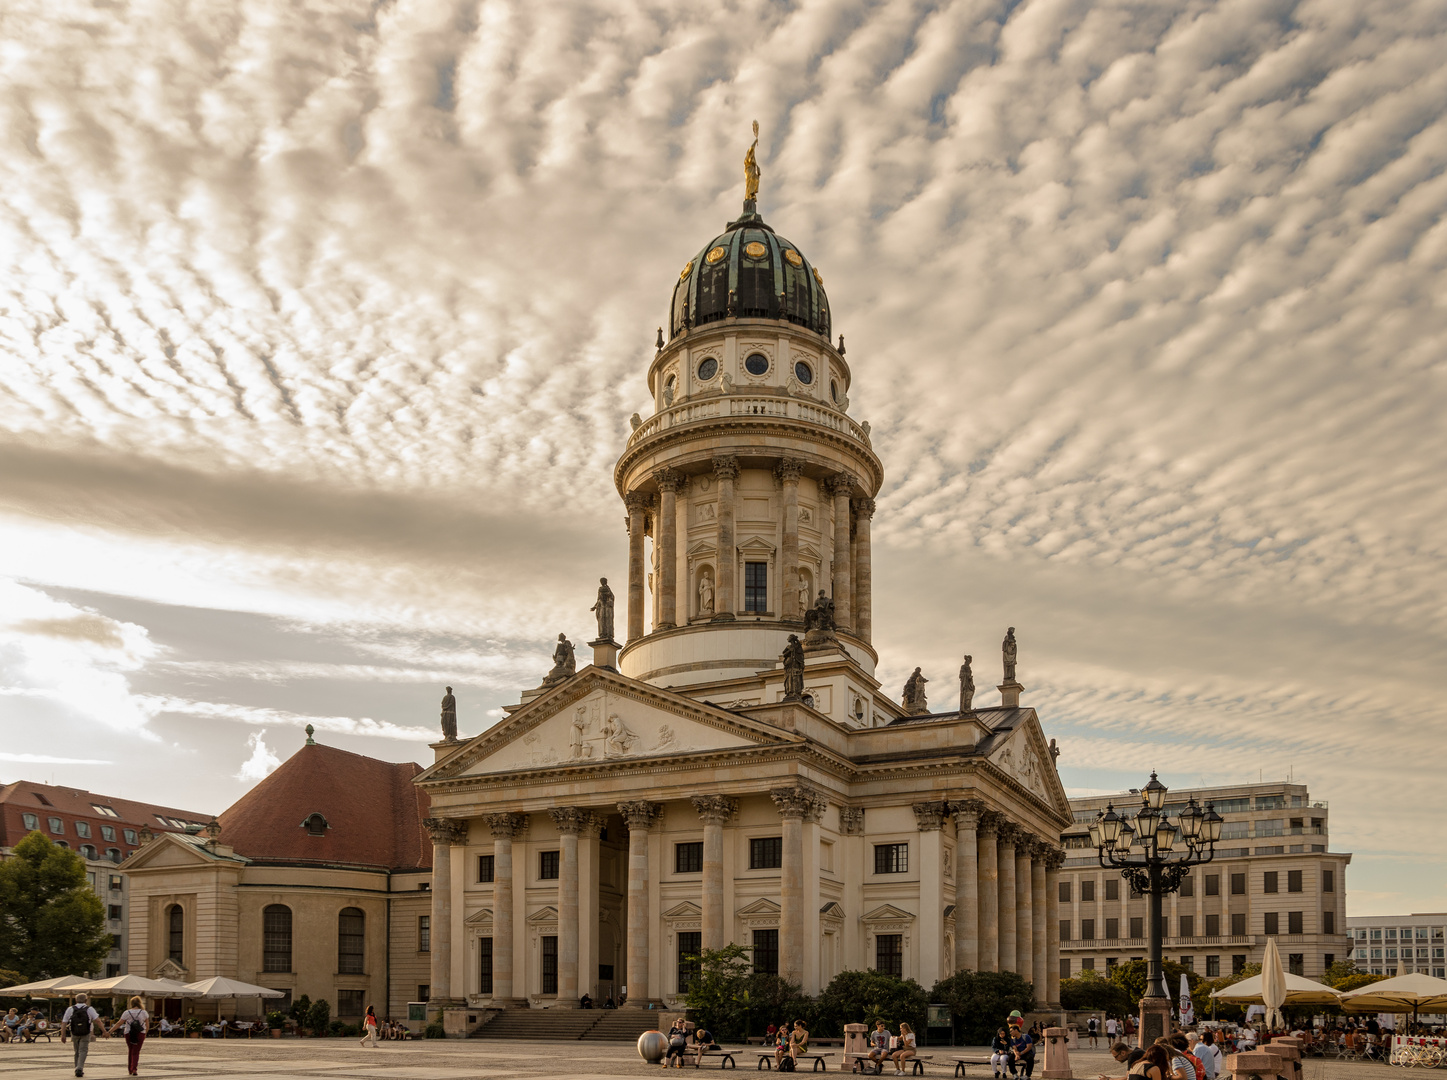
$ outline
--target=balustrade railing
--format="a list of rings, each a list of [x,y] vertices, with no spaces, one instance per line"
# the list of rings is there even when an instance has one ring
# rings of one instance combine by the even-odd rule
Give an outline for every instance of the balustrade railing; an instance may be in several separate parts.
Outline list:
[[[663,410],[639,425],[630,435],[629,445],[669,429],[701,421],[727,417],[741,417],[756,416],[789,419],[826,428],[846,435],[867,446],[871,444],[869,434],[865,427],[843,414],[811,402],[788,398],[725,395],[697,401],[691,401]]]

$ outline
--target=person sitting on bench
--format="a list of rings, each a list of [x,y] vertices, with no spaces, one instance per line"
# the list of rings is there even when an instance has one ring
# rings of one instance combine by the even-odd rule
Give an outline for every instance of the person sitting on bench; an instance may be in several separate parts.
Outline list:
[[[712,1049],[718,1049],[711,1033],[705,1028],[698,1026],[694,1030],[695,1050],[695,1066],[699,1067],[706,1052]]]
[[[868,1060],[875,1065],[875,1075],[882,1073],[883,1062],[888,1056],[889,1050],[890,1036],[884,1021],[879,1020],[868,1038],[869,1047]]]
[[[907,1060],[915,1055],[916,1049],[916,1037],[910,1025],[902,1021],[900,1025],[900,1032],[896,1042],[896,1049],[892,1056],[896,1064],[896,1075],[903,1075],[905,1071],[904,1067]]]
[[[685,1020],[681,1017],[676,1019],[667,1036],[668,1040],[668,1047],[663,1065],[666,1069],[671,1066],[676,1058],[678,1068],[684,1068],[687,1045],[687,1029]]]

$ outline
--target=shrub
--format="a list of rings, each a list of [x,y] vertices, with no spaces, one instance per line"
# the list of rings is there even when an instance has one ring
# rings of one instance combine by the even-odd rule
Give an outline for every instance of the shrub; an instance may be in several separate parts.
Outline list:
[[[902,1021],[908,1022],[916,1031],[923,1032],[929,1000],[922,986],[912,979],[900,979],[888,974],[870,970],[842,972],[834,977],[818,999],[815,1012],[819,1035],[829,1037],[841,1036],[843,1024],[864,1023],[872,1027],[877,1020],[882,1020],[893,1029]]]
[[[329,1025],[328,1029],[329,1033],[332,1037],[341,1037],[348,1033],[348,1025],[340,1020],[332,1020]]]
[[[1060,1001],[1064,1009],[1073,1011],[1098,1010],[1109,1016],[1121,1017],[1133,1011],[1133,1003],[1125,989],[1117,983],[1102,976],[1094,970],[1082,970],[1078,976],[1060,982]]]
[[[431,1022],[426,1025],[424,1037],[430,1039],[440,1039],[445,1038],[445,1033],[443,1024],[439,1022]]]
[[[995,1032],[1004,1022],[1011,1011],[1029,1012],[1034,1008],[1033,986],[1015,972],[961,971],[936,984],[931,992],[930,1001],[949,1005],[956,1020],[956,1036],[963,1039],[965,1045],[988,1045]]]
[[[272,1011],[267,1014],[266,1018],[269,1027],[275,1029],[279,1029],[283,1027],[287,1018],[285,1013],[278,1011]]]
[[[319,999],[310,1005],[307,1016],[307,1025],[317,1035],[324,1035],[330,1026],[330,1004],[324,999]]]
[[[308,995],[304,994],[294,1001],[290,1009],[290,1015],[302,1028],[310,1025],[308,1020],[311,1003]]]

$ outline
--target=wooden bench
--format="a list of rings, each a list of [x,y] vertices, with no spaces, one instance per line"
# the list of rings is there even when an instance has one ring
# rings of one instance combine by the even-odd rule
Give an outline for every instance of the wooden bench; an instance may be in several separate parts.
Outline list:
[[[796,1056],[796,1065],[804,1060],[813,1059],[813,1071],[827,1071],[827,1062],[823,1059],[833,1056],[832,1052],[817,1052],[811,1051]],[[757,1051],[759,1060],[755,1071],[767,1069],[772,1070],[774,1065],[775,1050]]]
[[[726,1067],[730,1069],[736,1068],[735,1055],[736,1051],[729,1050],[721,1047],[716,1047],[705,1050],[702,1056],[694,1059],[693,1066],[699,1068],[703,1058],[716,1057],[720,1059],[719,1066],[721,1070]]]
[[[992,1067],[992,1063],[989,1058],[971,1057],[956,1055],[953,1059],[955,1066],[954,1077],[968,1077],[967,1066],[976,1065]]]

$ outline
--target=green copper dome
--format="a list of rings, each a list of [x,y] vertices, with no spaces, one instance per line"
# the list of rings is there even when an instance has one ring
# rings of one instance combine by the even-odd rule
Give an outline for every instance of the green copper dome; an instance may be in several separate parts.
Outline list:
[[[774,232],[758,214],[753,200],[744,203],[744,213],[698,252],[683,270],[674,289],[670,315],[670,338],[688,329],[732,317],[776,319],[803,326],[829,339],[831,325],[829,307],[819,273],[794,245]]]

